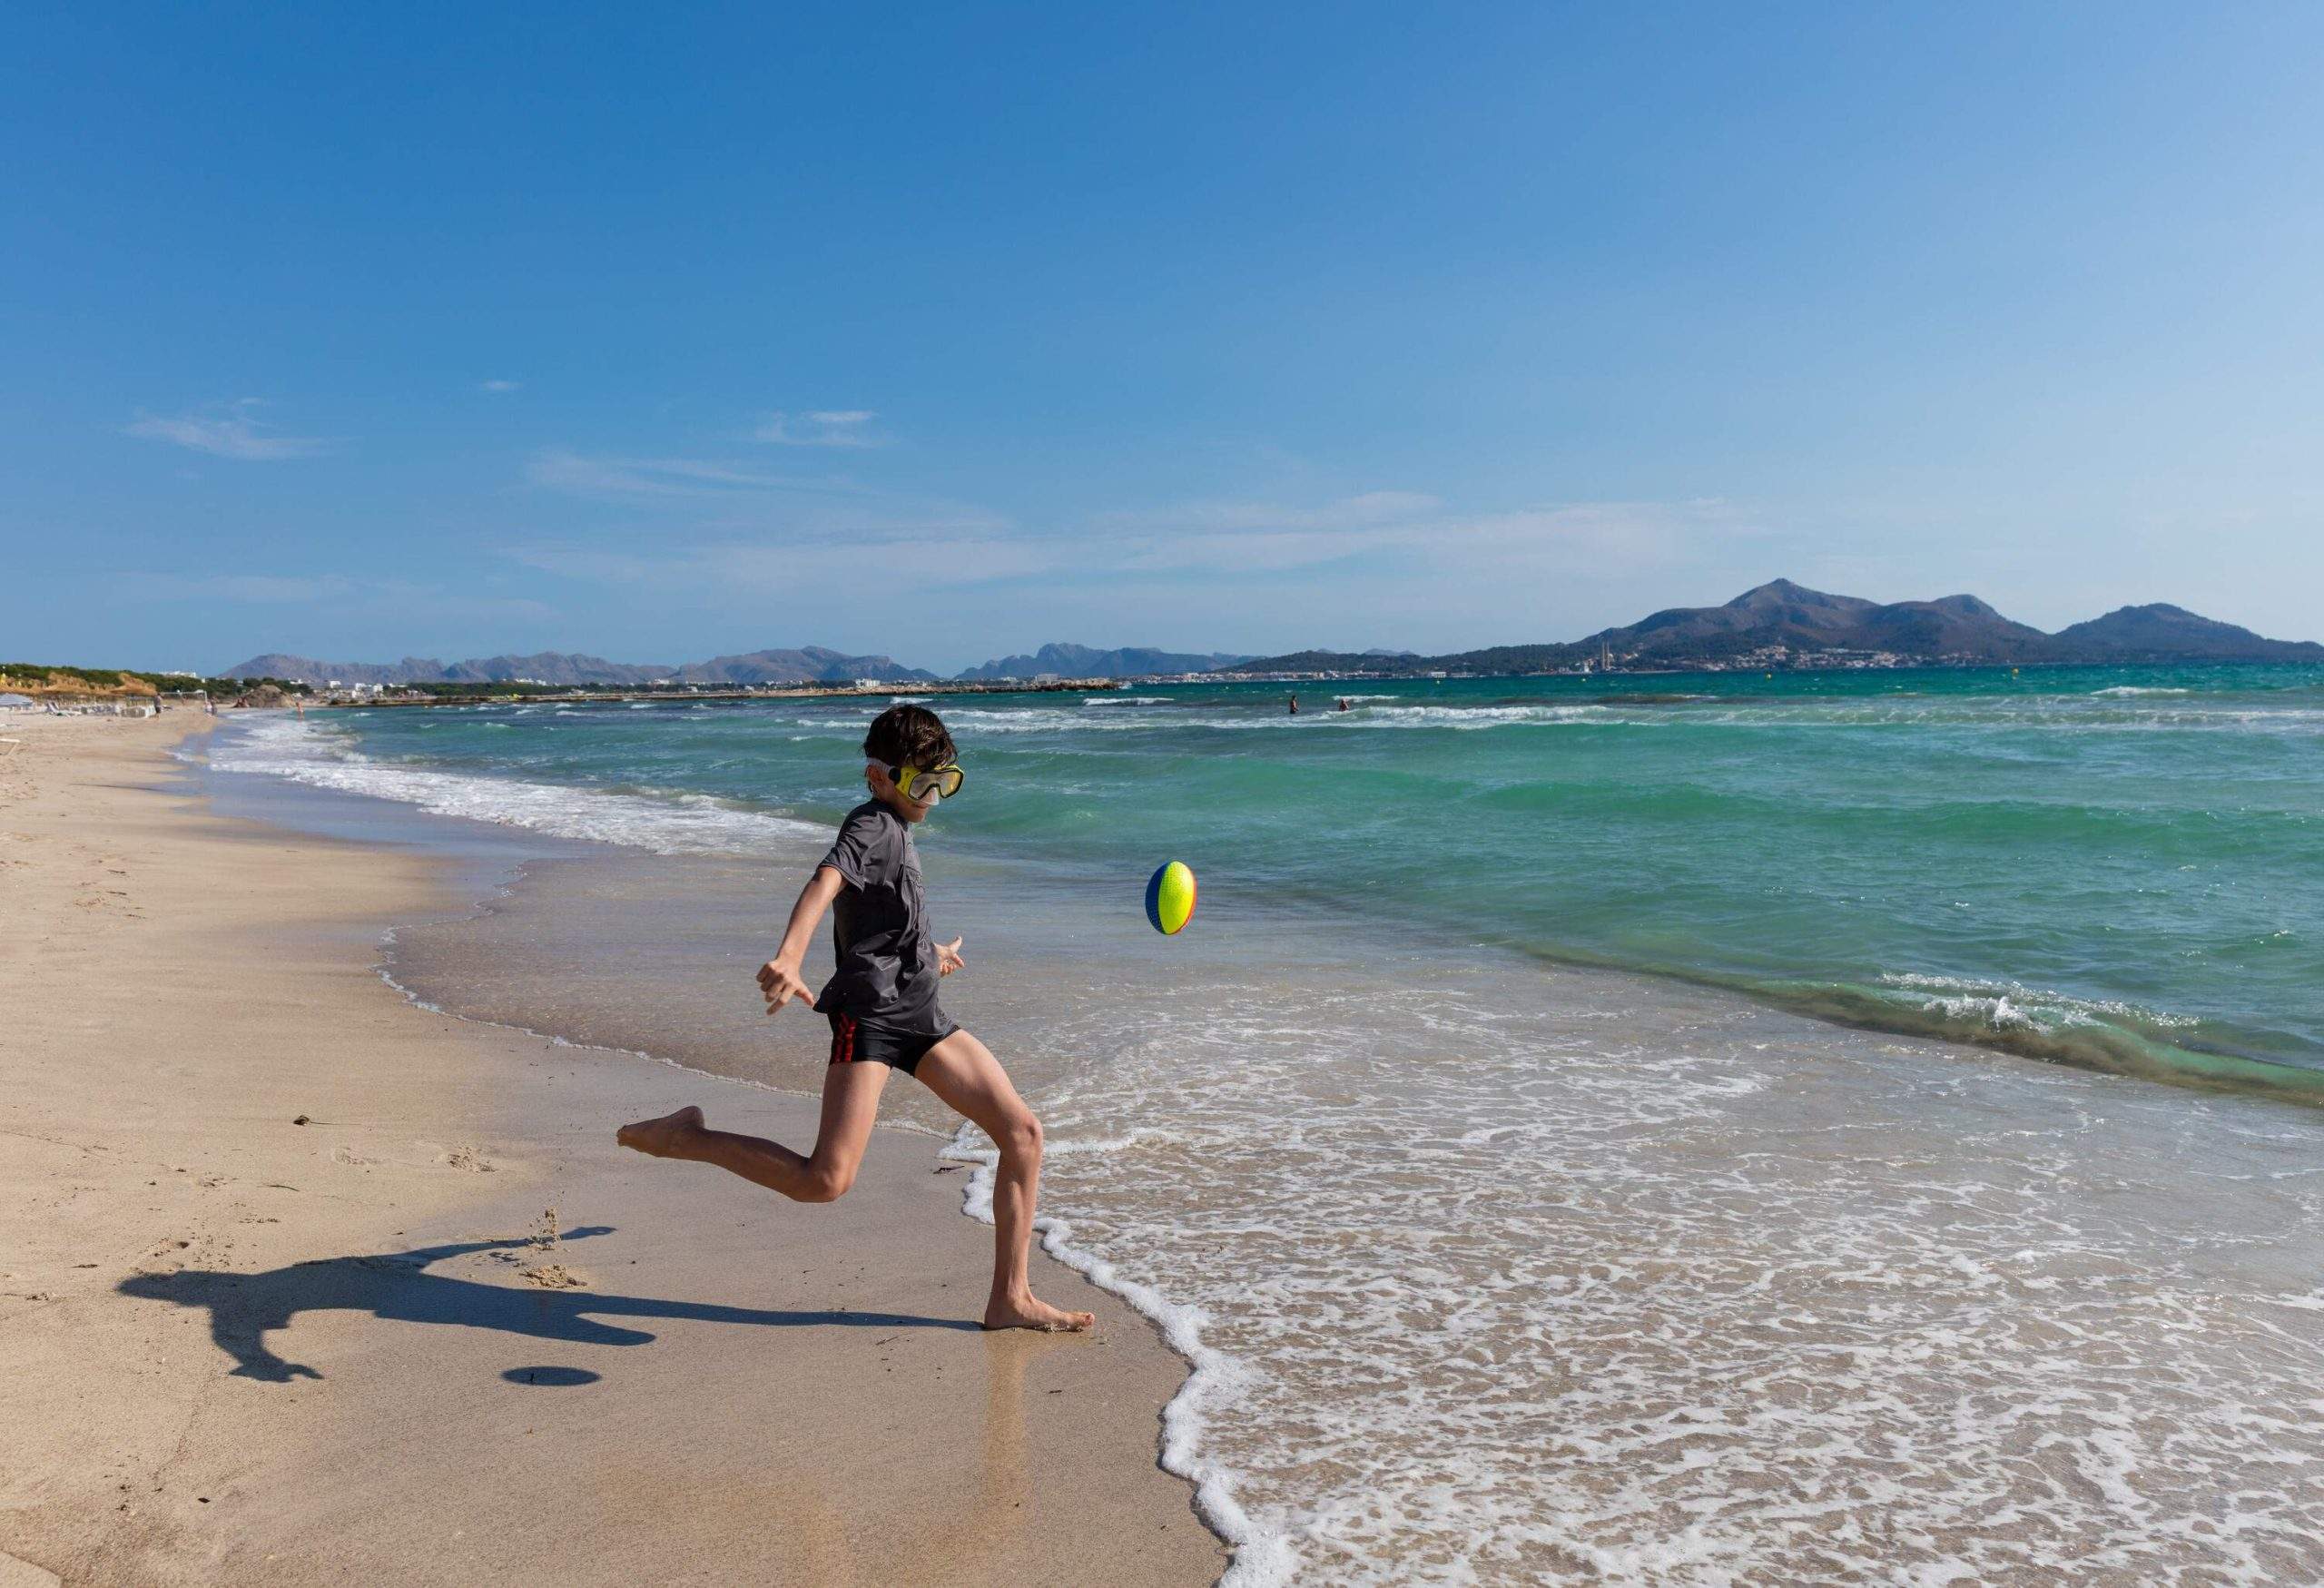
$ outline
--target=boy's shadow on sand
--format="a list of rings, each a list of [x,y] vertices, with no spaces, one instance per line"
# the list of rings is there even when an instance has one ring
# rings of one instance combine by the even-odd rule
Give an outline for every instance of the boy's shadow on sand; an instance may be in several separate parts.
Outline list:
[[[523,1238],[451,1244],[401,1252],[318,1259],[257,1273],[200,1270],[134,1275],[116,1287],[121,1294],[209,1308],[213,1339],[238,1362],[232,1375],[273,1382],[322,1377],[314,1368],[277,1356],[265,1342],[268,1332],[285,1328],[301,1312],[336,1309],[369,1312],[379,1319],[501,1330],[514,1335],[598,1345],[634,1346],[654,1341],[654,1333],[598,1321],[599,1317],[676,1319],[778,1327],[820,1326],[980,1329],[978,1322],[884,1313],[771,1310],[574,1290],[496,1285],[427,1271],[434,1262],[476,1252],[521,1252],[530,1242]],[[566,1241],[610,1233],[610,1226],[568,1230]]]

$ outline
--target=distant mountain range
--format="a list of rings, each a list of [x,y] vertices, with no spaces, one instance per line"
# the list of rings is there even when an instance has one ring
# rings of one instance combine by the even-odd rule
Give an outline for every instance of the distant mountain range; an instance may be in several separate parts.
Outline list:
[[[2099,664],[2202,661],[2324,661],[2324,645],[2276,640],[2165,604],[2127,607],[2052,635],[2014,621],[1971,595],[1886,604],[1821,592],[1777,578],[1718,607],[1673,608],[1571,642],[1499,646],[1432,656],[1403,651],[1305,651],[1262,658],[1130,647],[1105,650],[1064,642],[996,659],[956,675],[963,682],[1030,677],[1124,678],[1188,673],[1358,672],[1393,676],[1438,672],[1506,675],[1566,670],[1610,659],[1618,666],[1844,665],[1882,658],[1921,664]],[[936,682],[940,675],[904,666],[885,655],[859,656],[812,646],[726,656],[686,665],[625,664],[582,654],[503,655],[448,664],[417,656],[389,664],[329,662],[280,654],[256,656],[221,675],[326,684],[483,683],[528,680],[554,686],[636,686],[661,681],[733,686],[852,681]]]
[[[523,679],[555,685],[604,684],[634,685],[669,676],[673,669],[662,666],[621,664],[586,655],[551,652],[524,656],[502,655],[447,665],[437,659],[407,656],[398,663],[375,664],[323,661],[273,652],[255,656],[220,675],[238,678],[269,677],[313,685],[330,683],[387,685],[423,682],[504,682]]]
[[[1131,677],[1216,671],[1250,659],[1241,655],[1174,653],[1144,646],[1103,650],[1069,643],[1045,644],[1035,654],[1006,656],[962,671],[956,676],[966,681],[1033,677],[1046,673],[1066,677]]]
[[[766,650],[687,665],[617,663],[588,655],[548,652],[527,656],[501,656],[446,664],[433,658],[406,657],[399,663],[377,664],[325,661],[275,653],[252,657],[221,676],[233,677],[271,677],[320,686],[329,683],[385,685],[446,682],[472,683],[529,681],[556,686],[594,685],[628,686],[665,680],[718,685],[851,681],[859,678],[931,682],[937,675],[903,666],[886,656],[851,656],[815,646],[793,650]]]
[[[749,685],[807,682],[838,683],[865,678],[891,681],[935,681],[940,675],[906,666],[883,655],[852,656],[812,645],[799,649],[773,649],[718,657],[678,668],[676,677],[688,684]]]
[[[2324,645],[2275,640],[2164,604],[2128,607],[2051,635],[2009,619],[1978,598],[1965,595],[1887,604],[1814,590],[1777,578],[1718,607],[1671,608],[1574,642],[1499,646],[1433,656],[1306,651],[1245,662],[1226,670],[1239,673],[1322,672],[1522,674],[1568,669],[1610,658],[1617,666],[1676,667],[1697,664],[1793,666],[1868,660],[1884,656],[1903,662],[1942,664],[2105,664],[2201,661],[2324,661]]]
[[[743,686],[876,679],[897,682],[935,682],[940,675],[904,666],[885,655],[855,656],[813,646],[724,656],[688,665],[618,663],[583,654],[553,653],[474,658],[448,665],[435,658],[406,657],[396,663],[333,662],[275,653],[252,657],[221,676],[233,677],[270,677],[320,686],[330,683],[382,685],[448,682],[474,683],[529,681],[556,686],[638,686],[668,679],[688,684]],[[1078,678],[1116,678],[1215,670],[1247,659],[1240,655],[1174,653],[1148,647],[1100,650],[1073,644],[1051,643],[1031,655],[1005,657],[960,673],[960,679],[1030,678],[1043,673]]]

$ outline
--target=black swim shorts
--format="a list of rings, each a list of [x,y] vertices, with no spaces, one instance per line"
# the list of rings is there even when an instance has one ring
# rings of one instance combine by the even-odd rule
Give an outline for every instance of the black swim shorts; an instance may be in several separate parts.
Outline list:
[[[832,1032],[830,1063],[833,1065],[867,1061],[882,1063],[909,1075],[913,1073],[917,1065],[931,1049],[950,1033],[913,1032],[861,1021],[835,1011],[828,1016]]]

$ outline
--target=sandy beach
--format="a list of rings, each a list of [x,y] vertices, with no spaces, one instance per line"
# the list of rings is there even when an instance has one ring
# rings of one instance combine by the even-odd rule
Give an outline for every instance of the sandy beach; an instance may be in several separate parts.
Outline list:
[[[814,1122],[809,1100],[426,1011],[374,974],[379,935],[392,923],[460,911],[446,862],[218,818],[183,788],[166,751],[201,717],[11,722],[0,766],[0,1583],[981,1582],[1208,1583],[1226,1557],[1156,1459],[1157,1414],[1185,1374],[1146,1321],[1039,1257],[1042,1293],[1100,1316],[1090,1338],[989,1336],[978,1329],[990,1232],[960,1214],[961,1172],[939,1163],[930,1137],[883,1130],[850,1198],[803,1209],[706,1169],[643,1160],[614,1147],[616,1122],[700,1101],[719,1123],[805,1144]]]

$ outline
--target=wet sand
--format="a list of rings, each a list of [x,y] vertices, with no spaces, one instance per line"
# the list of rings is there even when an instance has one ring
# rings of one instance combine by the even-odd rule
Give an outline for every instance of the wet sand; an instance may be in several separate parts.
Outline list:
[[[641,1159],[612,1145],[615,1123],[700,1101],[718,1123],[803,1144],[813,1131],[808,1100],[426,1012],[372,973],[383,927],[461,908],[446,862],[217,818],[181,788],[164,750],[202,719],[10,722],[0,764],[0,1582],[1210,1582],[1225,1556],[1155,1458],[1156,1415],[1184,1373],[1142,1319],[1039,1258],[1043,1294],[1099,1313],[1094,1338],[987,1336],[978,1329],[990,1232],[959,1215],[960,1173],[944,1171],[929,1136],[883,1131],[849,1198],[803,1209],[704,1168]]]

